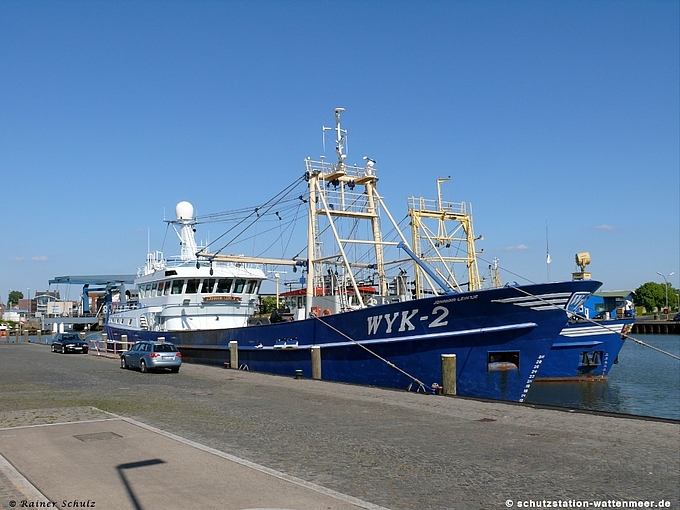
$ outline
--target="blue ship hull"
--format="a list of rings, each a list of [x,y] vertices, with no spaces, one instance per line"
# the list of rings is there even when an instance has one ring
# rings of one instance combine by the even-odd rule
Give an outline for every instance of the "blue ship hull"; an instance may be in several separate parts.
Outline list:
[[[618,354],[624,344],[625,336],[630,330],[634,322],[634,318],[626,318],[601,321],[588,321],[569,323],[560,333],[542,364],[536,380],[542,381],[583,380],[604,379],[616,362]]]
[[[162,338],[178,346],[186,361],[221,365],[230,360],[229,342],[237,342],[239,368],[281,375],[292,376],[300,369],[305,377],[312,377],[311,347],[319,345],[321,352],[321,378],[325,380],[403,389],[429,389],[442,383],[441,354],[457,355],[456,380],[458,395],[482,398],[523,401],[555,339],[568,322],[565,308],[580,305],[601,283],[592,281],[566,282],[494,289],[387,304],[329,316],[274,324],[217,330],[154,331],[129,329],[119,324],[106,323],[105,330],[110,340],[119,341],[124,334],[129,342]]]

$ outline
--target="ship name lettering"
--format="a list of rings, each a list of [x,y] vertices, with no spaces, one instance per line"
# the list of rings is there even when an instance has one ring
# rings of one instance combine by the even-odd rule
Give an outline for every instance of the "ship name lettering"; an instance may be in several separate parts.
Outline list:
[[[406,327],[408,327],[408,330],[411,331],[415,329],[415,326],[411,323],[410,319],[412,319],[417,313],[419,309],[415,309],[410,312],[406,311],[403,311],[402,314],[401,324],[399,330],[401,332],[405,331]]]
[[[383,317],[382,315],[377,315],[379,316],[370,316],[367,318],[368,324],[368,333],[369,335],[377,333],[378,328],[381,322]]]
[[[392,327],[397,318],[399,314],[399,312],[395,312],[390,321],[390,314],[384,314],[384,317],[386,321],[387,325],[386,333],[391,333],[392,331]]]
[[[466,295],[454,296],[449,298],[436,300],[434,303],[436,305],[464,301],[477,299],[479,294],[473,294],[471,295]]]
[[[445,326],[449,323],[444,319],[448,316],[449,312],[448,308],[441,306],[437,306],[432,310],[432,315],[437,315],[436,319],[427,327],[431,328]]]
[[[411,331],[416,329],[412,321],[419,311],[418,309],[412,309],[399,312],[388,313],[381,315],[367,317],[368,336],[369,335],[377,334],[383,318],[385,319],[386,327],[385,333],[388,334],[392,333],[396,322],[400,315],[402,316],[397,331],[401,332],[406,331]]]

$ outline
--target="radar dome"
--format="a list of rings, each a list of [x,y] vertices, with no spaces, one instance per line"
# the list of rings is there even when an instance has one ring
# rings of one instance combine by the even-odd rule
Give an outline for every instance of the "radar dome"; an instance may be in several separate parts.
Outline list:
[[[194,210],[192,204],[186,201],[182,201],[176,205],[176,220],[190,220],[193,218]]]

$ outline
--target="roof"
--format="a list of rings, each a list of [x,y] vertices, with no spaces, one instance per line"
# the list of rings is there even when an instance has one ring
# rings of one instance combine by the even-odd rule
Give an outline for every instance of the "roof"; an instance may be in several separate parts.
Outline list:
[[[604,291],[596,292],[592,295],[605,298],[609,297],[614,298],[620,297],[621,298],[628,298],[635,292],[631,290],[616,290],[612,291]]]
[[[306,288],[303,288],[280,293],[280,297],[302,296],[306,295],[307,290]],[[358,286],[359,293],[372,294],[378,293],[376,287],[363,286]],[[323,296],[323,288],[319,287],[315,287],[315,296]],[[345,291],[349,294],[354,294],[354,287],[348,287]]]
[[[58,276],[51,280],[49,280],[49,284],[91,285],[104,285],[126,283],[134,283],[136,275],[82,275],[78,276]]]

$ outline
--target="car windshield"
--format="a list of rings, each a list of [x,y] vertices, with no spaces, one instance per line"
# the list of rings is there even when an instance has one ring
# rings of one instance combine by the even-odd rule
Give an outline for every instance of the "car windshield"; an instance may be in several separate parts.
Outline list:
[[[177,350],[175,346],[171,344],[159,344],[154,346],[154,352],[176,352]]]

